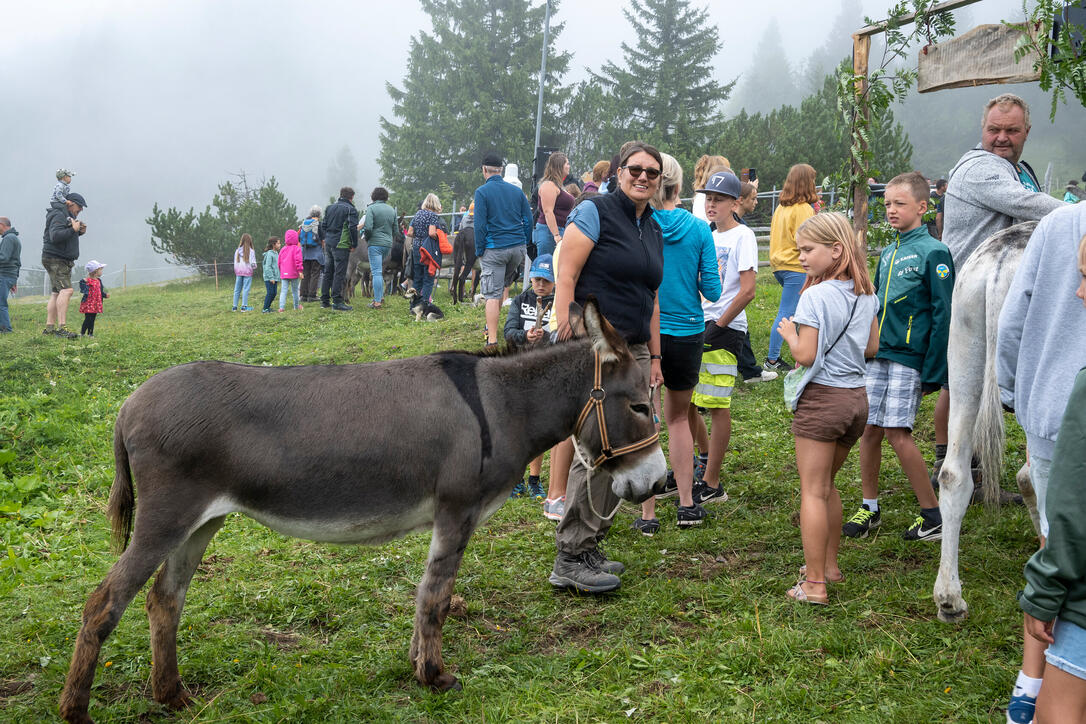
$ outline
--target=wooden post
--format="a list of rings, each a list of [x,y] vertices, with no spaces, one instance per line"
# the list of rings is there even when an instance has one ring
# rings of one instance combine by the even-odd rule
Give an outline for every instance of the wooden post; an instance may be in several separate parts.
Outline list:
[[[866,123],[870,122],[870,109],[866,97],[867,86],[868,60],[871,42],[870,35],[853,34],[853,73],[858,77],[855,90],[863,119],[855,119],[854,124]],[[853,192],[853,227],[857,242],[865,247],[868,209],[867,197],[868,199],[867,169],[862,167],[858,160],[853,156],[852,161],[853,174],[859,177]],[[863,152],[867,150],[866,142],[860,141]]]
[[[217,292],[219,289],[219,278],[217,264],[217,260],[213,259],[213,264],[215,279],[215,286]]]
[[[122,284],[122,288],[125,289],[127,288],[127,263],[123,267]]]

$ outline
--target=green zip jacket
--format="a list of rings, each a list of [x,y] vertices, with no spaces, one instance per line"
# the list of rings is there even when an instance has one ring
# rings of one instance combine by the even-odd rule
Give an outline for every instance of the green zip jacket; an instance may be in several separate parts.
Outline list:
[[[1025,567],[1026,589],[1019,594],[1019,605],[1022,610],[1041,621],[1050,621],[1058,617],[1086,629],[1086,367],[1077,374],[1057,439],[1050,475],[1046,508],[1050,529],[1046,546],[1031,557]]]
[[[921,226],[898,236],[897,242],[882,251],[875,281],[876,294],[879,300],[879,348],[876,358],[890,360],[919,371],[921,384],[942,385],[947,383],[946,355],[949,333],[952,294],[954,282],[954,266],[948,246],[930,236],[925,226]]]

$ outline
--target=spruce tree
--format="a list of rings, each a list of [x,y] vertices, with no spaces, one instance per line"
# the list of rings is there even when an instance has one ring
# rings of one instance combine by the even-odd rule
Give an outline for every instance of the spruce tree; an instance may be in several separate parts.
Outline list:
[[[481,157],[491,150],[518,164],[525,189],[530,187],[538,83],[543,37],[545,7],[525,0],[420,0],[432,23],[432,30],[412,38],[402,89],[387,83],[387,90],[394,102],[394,119],[381,118],[381,148],[378,160],[383,181],[400,207],[411,212],[428,192],[438,192],[444,182],[453,198],[466,199],[482,182]],[[545,85],[542,145],[555,145],[554,118],[562,92],[559,82],[568,65],[570,54],[549,52]],[[563,27],[554,20],[559,2],[550,0],[551,6],[550,48]]]
[[[779,27],[775,18],[770,20],[760,41],[750,54],[751,64],[739,79],[739,87],[731,105],[737,111],[741,108],[750,113],[766,113],[783,105],[796,105],[803,97],[797,89],[796,78],[787,58],[780,35]]]

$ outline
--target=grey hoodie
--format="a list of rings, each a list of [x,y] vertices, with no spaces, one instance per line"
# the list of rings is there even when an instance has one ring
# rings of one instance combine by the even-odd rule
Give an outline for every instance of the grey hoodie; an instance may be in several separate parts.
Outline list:
[[[1004,158],[976,147],[964,155],[951,172],[945,198],[943,240],[949,248],[956,268],[960,268],[981,242],[993,234],[1021,221],[1038,220],[1065,203],[1046,194],[1032,191],[1023,186],[1013,164]],[[1032,170],[1026,166],[1032,177]]]
[[[1086,362],[1086,308],[1075,294],[1081,278],[1077,262],[1077,249],[1086,229],[1086,204],[1067,205],[1059,201],[1061,208],[1042,219],[1030,239],[1015,274],[999,317],[996,368],[1001,401],[1012,408],[1032,447],[1031,452],[1051,461],[1062,418],[1078,371]]]

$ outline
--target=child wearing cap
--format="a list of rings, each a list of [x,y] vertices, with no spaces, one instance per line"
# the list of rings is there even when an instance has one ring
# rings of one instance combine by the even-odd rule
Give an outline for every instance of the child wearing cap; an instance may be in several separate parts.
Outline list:
[[[109,296],[101,280],[102,270],[106,265],[91,259],[85,266],[87,277],[80,280],[80,290],[83,296],[78,310],[85,315],[81,331],[82,335],[93,337],[96,315],[103,312],[103,299]]]
[[[70,191],[70,181],[75,172],[64,169],[59,169],[56,173],[57,182],[51,195],[50,202],[58,202],[63,204]]]
[[[531,286],[512,299],[504,328],[504,337],[510,346],[532,346],[549,339],[550,335],[545,329],[550,323],[553,310],[554,290],[553,257],[549,254],[540,254],[532,263],[529,273]],[[541,455],[530,462],[527,492],[523,482],[517,482],[510,497],[519,497],[527,494],[538,500],[545,500],[540,478],[543,456]]]

